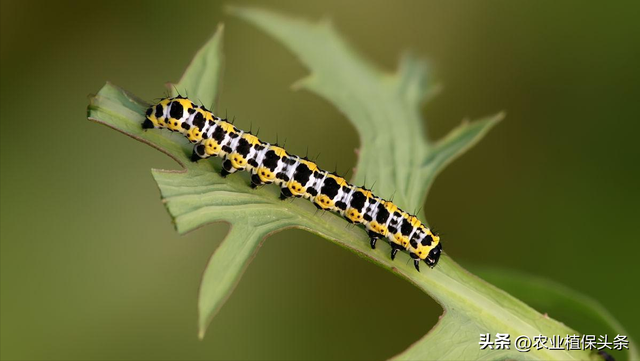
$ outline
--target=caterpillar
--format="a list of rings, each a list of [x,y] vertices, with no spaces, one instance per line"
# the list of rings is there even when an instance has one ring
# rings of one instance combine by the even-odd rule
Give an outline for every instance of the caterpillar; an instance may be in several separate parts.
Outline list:
[[[394,259],[399,250],[406,250],[412,258],[418,272],[421,259],[431,268],[435,267],[439,260],[442,249],[440,237],[422,223],[417,217],[402,210],[392,202],[373,195],[370,190],[350,184],[337,174],[320,169],[314,162],[306,158],[290,154],[282,147],[264,142],[250,132],[244,132],[226,120],[216,116],[204,107],[195,104],[185,97],[179,96],[171,98],[165,98],[147,108],[145,121],[141,124],[143,129],[166,129],[183,134],[194,146],[191,160],[196,161],[214,156],[222,159],[221,175],[225,177],[240,170],[250,171],[252,188],[274,183],[281,187],[280,199],[293,197],[309,199],[318,209],[334,212],[345,218],[350,223],[363,225],[370,239],[370,246],[374,250],[378,239],[386,238],[391,246],[391,259]]]

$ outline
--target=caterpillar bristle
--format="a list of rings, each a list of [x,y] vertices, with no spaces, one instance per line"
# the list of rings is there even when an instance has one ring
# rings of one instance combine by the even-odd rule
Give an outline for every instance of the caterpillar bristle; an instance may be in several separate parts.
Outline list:
[[[274,144],[267,143],[257,138],[260,128],[252,135],[252,124],[249,132],[245,132],[232,125],[235,119],[229,122],[227,116],[219,118],[202,105],[197,105],[179,93],[175,98],[165,97],[147,109],[145,119],[141,125],[143,129],[162,128],[181,133],[194,145],[191,160],[196,161],[214,156],[223,159],[220,174],[223,178],[238,171],[248,171],[251,175],[250,187],[254,189],[266,184],[276,184],[281,188],[279,199],[292,201],[296,198],[304,198],[312,202],[319,212],[332,211],[348,220],[344,227],[363,225],[369,237],[371,249],[376,249],[377,239],[386,238],[391,246],[390,256],[393,261],[400,250],[407,251],[414,262],[414,267],[419,271],[420,259],[432,268],[437,264],[441,254],[442,247],[438,233],[426,227],[413,215],[403,211],[393,203],[393,196],[389,202],[372,194],[375,181],[369,190],[366,186],[360,187],[347,183],[346,179],[351,169],[347,170],[343,176],[338,175],[337,163],[333,172],[322,170],[316,165],[320,152],[312,162],[308,157],[308,147],[304,158],[288,153],[284,148],[286,137],[282,147],[278,145],[278,133]]]

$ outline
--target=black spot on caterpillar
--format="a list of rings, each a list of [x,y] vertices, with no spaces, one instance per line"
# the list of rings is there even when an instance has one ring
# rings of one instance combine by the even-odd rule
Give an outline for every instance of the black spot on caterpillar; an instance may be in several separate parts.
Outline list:
[[[321,169],[313,161],[289,154],[282,147],[264,142],[250,133],[238,129],[224,119],[216,116],[210,111],[182,97],[164,99],[149,108],[146,113],[146,118],[142,124],[143,129],[164,128],[182,133],[195,145],[191,160],[195,161],[213,156],[221,158],[223,168],[220,175],[226,176],[240,170],[245,170],[251,173],[251,184],[253,188],[266,184],[276,183],[281,189],[281,198],[296,197],[308,199],[319,209],[337,213],[351,223],[363,225],[371,240],[371,247],[375,249],[376,241],[380,238],[386,238],[392,247],[391,258],[393,259],[399,250],[407,250],[414,262],[415,268],[419,271],[420,259],[432,268],[438,263],[442,249],[440,237],[422,223],[417,217],[402,210],[393,203],[373,195],[371,191],[348,183],[344,178]]]

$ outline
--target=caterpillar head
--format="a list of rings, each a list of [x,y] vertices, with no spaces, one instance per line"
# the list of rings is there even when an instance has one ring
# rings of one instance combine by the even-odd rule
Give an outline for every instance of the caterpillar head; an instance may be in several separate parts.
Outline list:
[[[442,247],[438,236],[434,236],[434,241],[438,242],[436,246],[432,248],[428,255],[424,260],[424,261],[428,266],[432,268],[435,267],[439,260],[442,251]]]
[[[142,129],[146,129],[163,128],[167,126],[166,119],[167,121],[167,110],[171,99],[166,98],[155,104],[151,105],[146,111],[145,115],[145,119],[142,125]]]

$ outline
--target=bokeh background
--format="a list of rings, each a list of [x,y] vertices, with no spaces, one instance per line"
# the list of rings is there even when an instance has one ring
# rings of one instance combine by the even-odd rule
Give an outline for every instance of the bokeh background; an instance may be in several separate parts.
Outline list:
[[[290,84],[308,73],[284,47],[241,20],[224,15],[224,4],[256,5],[312,19],[331,16],[338,30],[364,55],[387,70],[394,70],[400,53],[408,49],[430,60],[432,80],[444,86],[441,94],[423,108],[431,138],[438,138],[460,122],[505,110],[508,116],[481,143],[439,175],[425,206],[428,221],[443,233],[448,254],[465,266],[489,265],[539,275],[567,285],[598,300],[624,323],[631,335],[640,336],[638,276],[640,181],[638,138],[640,131],[640,2],[524,1],[478,1],[382,1],[166,2],[120,1],[63,2],[1,1],[1,358],[8,359],[378,359],[397,354],[424,334],[436,321],[441,309],[425,294],[393,275],[316,236],[300,231],[286,231],[269,238],[201,342],[196,338],[197,292],[202,270],[229,227],[224,224],[212,225],[181,237],[175,232],[149,171],[150,167],[174,169],[178,166],[160,152],[86,119],[87,97],[109,80],[150,101],[163,95],[166,81],[177,81],[197,49],[210,37],[219,22],[225,22],[226,75],[219,110],[236,116],[239,127],[259,126],[266,141],[284,137],[293,153],[321,153],[319,164],[344,171],[354,166],[358,137],[350,123],[330,104],[310,93],[290,91]],[[425,315],[419,321],[397,312],[399,304],[425,304]],[[331,147],[321,139],[331,137]]]

